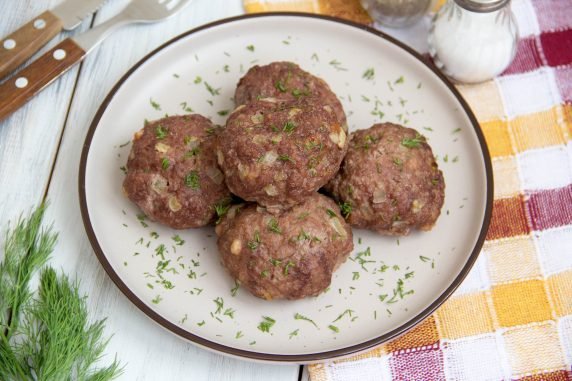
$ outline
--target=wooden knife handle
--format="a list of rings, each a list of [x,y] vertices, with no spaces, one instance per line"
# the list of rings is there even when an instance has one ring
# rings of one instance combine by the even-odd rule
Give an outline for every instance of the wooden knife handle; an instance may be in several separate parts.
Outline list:
[[[23,105],[31,98],[72,67],[77,63],[81,61],[85,55],[85,51],[72,40],[69,38],[64,40],[54,47],[28,66],[0,85],[0,120],[2,120]]]
[[[5,38],[0,43],[0,78],[4,77],[29,58],[63,29],[62,21],[50,11],[46,11]]]

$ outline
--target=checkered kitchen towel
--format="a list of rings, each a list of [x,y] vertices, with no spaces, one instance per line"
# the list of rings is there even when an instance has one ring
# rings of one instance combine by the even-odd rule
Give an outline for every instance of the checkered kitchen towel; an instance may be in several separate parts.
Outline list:
[[[483,84],[458,87],[478,118],[492,155],[495,186],[493,217],[485,246],[473,270],[460,288],[434,315],[405,335],[370,352],[345,360],[310,366],[311,381],[374,380],[426,381],[435,380],[572,380],[572,15],[572,0],[513,0],[512,7],[517,19],[521,37],[515,60],[503,75]],[[356,0],[243,0],[246,12],[293,10],[330,14],[366,23],[372,23]]]

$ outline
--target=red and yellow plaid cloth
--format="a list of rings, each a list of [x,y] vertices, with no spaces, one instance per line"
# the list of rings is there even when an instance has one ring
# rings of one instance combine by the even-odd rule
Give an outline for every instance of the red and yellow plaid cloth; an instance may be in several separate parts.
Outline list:
[[[572,0],[513,0],[512,7],[517,19],[521,38],[515,60],[502,76],[482,84],[458,87],[478,118],[492,155],[495,186],[495,197],[492,222],[483,251],[470,275],[455,294],[431,317],[407,334],[368,353],[344,360],[309,366],[311,381],[374,380],[426,381],[433,380],[572,380]],[[293,10],[329,14],[365,23],[372,23],[357,0],[244,0],[245,11],[250,12]]]

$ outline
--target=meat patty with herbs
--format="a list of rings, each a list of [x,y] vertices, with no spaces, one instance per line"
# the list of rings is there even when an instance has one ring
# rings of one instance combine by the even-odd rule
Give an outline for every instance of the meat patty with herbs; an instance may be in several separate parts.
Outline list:
[[[235,103],[237,106],[248,103],[261,98],[275,98],[293,101],[306,97],[313,97],[319,99],[325,104],[330,105],[337,116],[343,129],[347,132],[347,127],[346,116],[344,112],[342,104],[324,80],[309,73],[300,68],[297,64],[290,62],[275,62],[262,66],[257,65],[249,69],[247,73],[240,79],[235,92]]]
[[[151,219],[177,229],[191,228],[205,226],[214,220],[216,207],[230,203],[230,193],[225,184],[223,174],[217,166],[214,145],[218,128],[208,119],[197,114],[168,117],[149,123],[134,135],[133,144],[127,164],[127,174],[123,183],[123,188],[128,197],[132,201]]]
[[[335,175],[347,150],[347,142],[346,135],[331,107],[311,98],[307,98],[291,102],[281,101],[274,98],[264,98],[240,106],[232,112],[227,121],[226,126],[219,134],[217,152],[218,162],[225,176],[227,185],[232,192],[246,201],[254,201],[274,212],[286,209],[302,202],[308,196],[315,192]]]
[[[353,247],[352,229],[343,219],[335,202],[322,194],[315,193],[306,198],[304,202],[285,212],[275,215],[271,214],[264,208],[253,204],[232,206],[216,228],[218,249],[222,257],[222,263],[239,283],[257,297],[268,299],[300,299],[305,297],[318,295],[330,285],[333,272],[346,260]]]
[[[336,177],[326,186],[326,190],[332,194],[340,203],[349,223],[355,227],[364,228],[388,235],[408,235],[411,229],[430,230],[438,219],[444,200],[445,182],[436,162],[431,148],[424,137],[413,129],[390,123],[374,124],[368,128],[351,133],[348,152]]]

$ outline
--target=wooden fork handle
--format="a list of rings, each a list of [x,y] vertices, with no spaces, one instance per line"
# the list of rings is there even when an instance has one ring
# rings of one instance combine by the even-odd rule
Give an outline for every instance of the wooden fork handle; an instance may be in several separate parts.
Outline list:
[[[0,43],[0,78],[4,77],[29,58],[63,29],[62,21],[50,11],[46,11],[32,20],[5,38]]]
[[[47,86],[53,81],[66,72],[77,63],[81,61],[86,54],[84,50],[71,39],[69,38],[64,40],[54,47],[28,66],[0,85],[0,120],[5,118],[23,105],[31,98]]]

